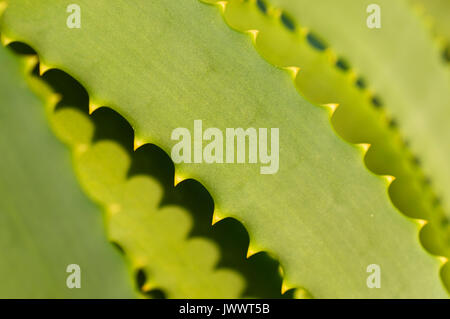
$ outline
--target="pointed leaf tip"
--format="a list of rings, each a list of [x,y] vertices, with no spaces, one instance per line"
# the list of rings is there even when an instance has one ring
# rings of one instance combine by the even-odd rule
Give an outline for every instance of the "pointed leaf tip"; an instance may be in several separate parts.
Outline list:
[[[261,251],[262,250],[259,250],[255,248],[249,246],[248,250],[247,251],[246,258],[248,259],[254,255]]]
[[[39,65],[39,72],[40,76],[44,75],[45,73],[51,69],[52,69],[52,67],[48,65],[47,65],[43,62],[41,61]]]
[[[281,286],[281,293],[284,294],[289,290],[293,288],[295,287],[292,287],[287,283],[286,282],[284,279]]]
[[[89,105],[89,113],[90,115],[94,113],[95,111],[101,107],[102,106],[93,102],[90,102]]]
[[[389,186],[396,178],[396,177],[389,175],[384,175],[383,177],[387,180]]]
[[[292,66],[288,67],[284,67],[285,71],[286,69],[292,76],[294,80],[296,78],[298,73],[300,70],[300,68],[295,66]]]
[[[214,210],[212,218],[212,225],[214,225],[218,222],[225,218],[221,216],[217,209],[215,210]]]
[[[155,283],[148,281],[141,287],[141,291],[145,293],[150,291],[156,288],[158,286]]]
[[[175,187],[180,183],[186,179],[186,178],[177,173],[175,173],[174,178],[174,185]]]
[[[330,103],[328,104],[322,104],[322,106],[326,107],[329,111],[332,116],[338,107],[340,105],[336,103]]]
[[[216,3],[219,7],[223,14],[225,12],[227,4],[228,4],[228,1],[220,1]]]
[[[25,70],[26,72],[30,72],[37,66],[39,62],[39,58],[35,55],[30,55],[26,57],[25,58]]]
[[[427,220],[421,219],[414,219],[414,221],[421,227],[419,228],[423,228],[428,222]]]
[[[16,42],[11,38],[7,37],[3,32],[0,36],[1,44],[2,42],[3,46],[7,46],[13,42]],[[0,16],[2,12],[1,11],[1,7],[0,10]]]
[[[259,30],[247,30],[246,33],[248,33],[251,37],[253,42],[255,43],[258,35],[259,34]]]

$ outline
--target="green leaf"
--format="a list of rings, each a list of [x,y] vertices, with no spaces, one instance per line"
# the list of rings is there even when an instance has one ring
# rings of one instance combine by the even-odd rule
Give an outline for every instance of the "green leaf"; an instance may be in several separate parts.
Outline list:
[[[381,29],[369,29],[366,24],[366,19],[369,15],[366,10],[371,1],[365,0],[346,0],[337,2],[331,0],[307,1],[271,0],[273,4],[291,16],[302,28],[306,28],[322,39],[324,43],[350,63],[356,72],[365,78],[370,88],[378,97],[385,108],[389,117],[395,119],[404,139],[408,141],[410,150],[419,158],[425,175],[430,178],[435,192],[448,218],[450,218],[450,171],[447,164],[450,157],[450,132],[447,120],[450,115],[450,78],[449,73],[431,36],[417,15],[406,0],[395,1],[383,0],[377,2],[381,9]]]
[[[299,72],[295,83],[300,92],[310,100],[318,104],[335,104],[339,106],[333,115],[332,122],[336,131],[348,141],[355,143],[368,143],[370,148],[365,158],[365,162],[369,169],[378,174],[396,176],[396,181],[390,185],[389,193],[394,204],[403,213],[410,217],[426,220],[428,224],[421,231],[421,242],[427,250],[437,255],[450,257],[450,244],[449,239],[450,231],[445,222],[445,214],[440,207],[434,205],[434,195],[429,186],[424,185],[424,177],[414,156],[405,145],[401,133],[383,111],[372,104],[373,95],[367,88],[361,87],[361,81],[345,60],[336,56],[330,49],[320,51],[308,41],[309,32],[297,24],[297,32],[293,32],[283,19],[285,14],[265,2],[253,0],[248,1],[232,0],[227,2],[224,17],[228,24],[239,31],[258,30],[255,45],[259,53],[272,63],[281,67],[298,68]]]
[[[194,119],[202,119],[204,127],[231,128],[280,128],[280,169],[276,175],[261,175],[257,165],[205,164],[181,164],[176,167],[178,178],[195,178],[204,184],[214,197],[216,220],[231,215],[244,223],[251,237],[249,252],[267,250],[279,258],[285,274],[285,287],[305,287],[316,297],[447,297],[438,275],[439,263],[423,250],[417,240],[417,232],[420,227],[404,217],[392,206],[386,193],[387,182],[369,172],[363,164],[361,151],[338,138],[331,128],[327,111],[306,101],[298,94],[288,74],[268,64],[257,55],[250,39],[229,29],[223,22],[217,9],[192,0],[177,2],[140,1],[136,2],[79,1],[82,11],[82,29],[68,29],[65,25],[65,4],[55,0],[37,4],[29,1],[14,0],[5,14],[3,28],[9,38],[29,43],[39,52],[44,68],[51,67],[63,69],[80,81],[89,92],[93,110],[96,106],[108,105],[125,117],[135,129],[137,146],[151,142],[169,152],[174,143],[170,138],[172,130],[178,127],[192,128]],[[366,284],[367,266],[374,263],[382,268],[382,289],[369,289]]]
[[[39,98],[31,92],[24,78],[25,63],[20,64],[1,46],[0,51],[0,151],[0,256],[0,298],[132,298],[136,296],[131,277],[119,253],[106,239],[101,212],[82,193],[73,173],[69,155],[64,146],[58,142],[48,127],[44,99],[50,101],[54,98],[47,87],[30,79],[32,86],[44,96]],[[69,289],[65,283],[70,274],[65,271],[70,264],[78,264],[81,269],[81,288]]]
[[[192,226],[192,217],[184,208],[174,205],[161,205],[164,190],[155,179],[147,175],[137,175],[129,178],[131,158],[124,148],[114,141],[104,141],[92,142],[93,134],[87,137],[86,132],[94,132],[92,120],[76,109],[66,107],[54,112],[52,118],[59,135],[64,141],[69,141],[75,152],[75,166],[84,189],[94,200],[106,208],[108,215],[109,238],[121,246],[130,260],[135,271],[144,270],[148,279],[143,286],[143,290],[162,289],[169,298],[236,298],[241,296],[245,284],[243,278],[236,272],[223,268],[215,269],[220,256],[218,248],[211,240],[199,237],[188,239],[188,233]],[[77,123],[71,127],[71,123]]]
[[[437,37],[440,46],[448,46],[445,48],[447,51],[447,60],[450,60],[450,21],[449,17],[450,7],[450,2],[447,0],[410,0],[415,7],[424,18],[425,25],[430,28],[432,33]]]

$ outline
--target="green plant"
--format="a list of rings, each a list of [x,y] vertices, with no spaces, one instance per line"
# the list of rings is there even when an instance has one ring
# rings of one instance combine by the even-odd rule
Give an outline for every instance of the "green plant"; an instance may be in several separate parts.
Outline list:
[[[49,109],[49,122],[58,136],[71,146],[75,171],[86,194],[106,209],[108,237],[122,248],[134,272],[144,274],[141,290],[161,289],[170,297],[239,297],[251,282],[243,256],[233,253],[230,259],[243,260],[229,270],[215,268],[219,254],[225,260],[228,249],[220,249],[207,239],[188,239],[189,212],[179,206],[159,206],[162,190],[172,192],[157,175],[129,174],[134,155],[126,152],[133,142],[137,154],[151,142],[169,154],[173,143],[170,132],[179,127],[189,128],[200,118],[207,126],[222,129],[233,127],[280,128],[280,171],[271,175],[261,175],[258,167],[250,165],[195,164],[176,163],[174,177],[178,189],[188,178],[201,182],[214,199],[213,229],[231,217],[244,224],[250,238],[247,257],[266,250],[281,263],[282,286],[274,269],[263,271],[255,281],[260,282],[270,275],[274,285],[264,285],[249,296],[278,296],[270,291],[276,286],[299,297],[424,297],[431,298],[448,296],[443,284],[450,285],[447,259],[450,253],[448,174],[445,161],[449,158],[447,118],[449,83],[448,69],[430,32],[406,1],[378,1],[386,12],[381,30],[369,30],[364,23],[366,1],[239,1],[209,1],[213,6],[195,0],[173,1],[77,1],[83,11],[82,29],[66,29],[66,1],[50,0],[40,4],[24,0],[9,1],[1,27],[3,44],[22,42],[30,45],[39,55],[39,74],[62,95],[62,107]],[[124,136],[126,130],[106,115],[94,122],[74,106],[84,105],[75,99],[84,93],[74,89],[75,83],[63,90],[50,77],[53,68],[63,70],[79,81],[88,92],[89,110],[96,117],[106,105],[122,116],[134,130],[134,137]],[[381,290],[366,287],[367,267],[372,264],[380,265],[383,275]],[[136,172],[150,172],[141,161]],[[232,31],[220,18],[220,8],[227,25],[242,32]],[[107,136],[106,141],[95,134],[103,130]],[[32,53],[25,58],[31,64],[35,57]],[[425,250],[442,257],[429,256]]]

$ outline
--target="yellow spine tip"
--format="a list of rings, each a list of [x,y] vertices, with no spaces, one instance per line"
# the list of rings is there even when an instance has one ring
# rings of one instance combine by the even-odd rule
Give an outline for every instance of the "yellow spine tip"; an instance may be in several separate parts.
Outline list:
[[[8,37],[5,34],[1,34],[1,38],[0,39],[3,46],[7,46],[11,43],[15,41],[13,39]],[[0,13],[1,15],[1,11]]]
[[[295,66],[291,66],[289,67],[284,67],[284,69],[288,71],[291,75],[294,78],[292,79],[296,79],[297,76],[299,71],[300,71],[300,68]]]
[[[310,31],[309,30],[307,27],[301,27],[299,30],[300,35],[303,35],[301,36],[306,37]]]
[[[154,284],[150,282],[146,282],[141,288],[142,291],[144,292],[148,292],[155,288],[155,285]]]
[[[448,258],[443,256],[439,256],[438,258],[441,264],[442,265],[446,264],[448,262]]]
[[[428,222],[427,220],[420,219],[416,219],[414,220],[420,227],[420,228],[424,227]]]
[[[95,111],[101,107],[101,105],[91,102],[89,104],[89,113],[90,115],[94,113]]]
[[[330,112],[332,116],[338,107],[340,105],[336,103],[331,103],[327,104],[322,104],[322,106],[326,107]]]
[[[280,18],[282,14],[282,10],[278,8],[272,7],[271,6],[268,10],[268,15],[269,15],[277,19],[279,19]]]
[[[384,175],[384,177],[387,181],[389,185],[396,179],[396,177],[389,175]]]
[[[291,289],[290,285],[289,287],[288,284],[284,281],[283,280],[281,287],[281,293],[284,294],[289,290]]]
[[[213,213],[211,226],[212,225],[214,225],[223,219],[225,218],[221,216],[220,215],[219,213],[216,209]]]
[[[175,174],[174,179],[174,185],[175,187],[184,180],[185,180],[185,178],[178,174]]]
[[[337,55],[331,48],[327,48],[325,51],[325,53],[329,62],[332,64],[335,64],[337,60]]]
[[[248,33],[251,37],[254,43],[255,42],[256,42],[257,37],[259,33],[259,30],[247,30],[246,33]]]
[[[358,74],[355,70],[351,70],[347,72],[348,74],[347,76],[350,82],[351,81],[352,83],[356,83],[356,81],[357,81],[359,77],[358,78]]]
[[[248,247],[246,258],[248,259],[259,252],[257,249],[251,248],[249,245],[249,249]]]
[[[56,93],[52,93],[48,98],[48,102],[51,107],[55,107],[62,99],[62,95]]]
[[[40,76],[41,76],[46,73],[46,72],[52,68],[52,67],[49,66],[45,64],[41,61],[39,65],[39,72]]]
[[[218,1],[216,4],[219,6],[220,10],[224,13],[226,9],[226,7],[228,3],[227,1]]]
[[[143,145],[145,144],[145,142],[137,138],[134,139],[134,143],[133,147],[134,151],[135,151]]]
[[[147,261],[145,257],[141,256],[137,256],[137,257],[131,260],[131,261],[133,268],[138,269],[144,268],[147,264]]]
[[[35,55],[30,55],[25,58],[25,68],[26,72],[30,72],[38,65],[39,61],[38,57]]]
[[[367,152],[371,146],[371,144],[363,143],[359,144],[356,144],[365,152],[363,153],[367,153]]]

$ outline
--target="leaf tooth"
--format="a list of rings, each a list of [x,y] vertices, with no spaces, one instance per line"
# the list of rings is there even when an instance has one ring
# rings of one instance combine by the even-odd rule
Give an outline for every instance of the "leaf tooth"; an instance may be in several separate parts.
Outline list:
[[[259,33],[259,30],[253,29],[251,30],[246,30],[245,33],[249,34],[252,39],[253,44],[256,44],[257,37]]]
[[[63,98],[62,95],[57,93],[52,92],[45,96],[45,97],[47,105],[48,108],[53,110],[56,106],[57,104],[61,102],[62,98]]]
[[[135,151],[146,143],[144,140],[136,136],[135,137],[133,143],[133,150]]]
[[[396,178],[395,176],[389,175],[382,175],[382,176],[387,182],[387,184],[389,187]]]
[[[103,106],[101,104],[96,102],[91,99],[89,102],[89,114],[95,113],[93,112],[95,111],[101,107]]]
[[[284,278],[282,282],[281,289],[281,293],[284,294],[289,290],[294,289],[295,287],[295,286],[287,282],[288,281]]]
[[[37,55],[28,55],[23,58],[24,60],[25,68],[25,72],[29,73],[30,72],[39,64],[39,59]]]
[[[174,185],[175,187],[180,183],[186,179],[186,178],[179,173],[180,172],[175,172],[174,177]]]
[[[308,27],[300,27],[299,30],[300,35],[303,35],[301,36],[306,37],[310,31]]]
[[[45,73],[51,69],[53,69],[53,67],[47,64],[41,60],[39,64],[39,75],[41,76],[45,74],[43,73]]]
[[[257,248],[251,243],[250,243],[247,251],[246,258],[248,259],[254,255],[264,250]]]
[[[291,75],[294,80],[295,80],[297,76],[299,71],[300,71],[300,68],[296,66],[291,66],[287,67],[283,67],[283,69],[287,70]]]
[[[212,217],[212,223],[210,224],[214,225],[218,222],[226,218],[228,216],[226,216],[217,208],[215,208]]]
[[[358,143],[360,144],[356,144],[356,145],[362,152],[364,156],[365,156],[371,146],[371,144],[367,143]]]
[[[445,265],[448,261],[448,258],[444,256],[437,256],[438,259],[441,264],[441,266]]]
[[[142,292],[146,293],[159,287],[159,285],[157,283],[150,280],[148,280],[142,285],[141,290]]]
[[[325,50],[324,54],[326,55],[326,56],[328,60],[331,64],[335,64],[338,59],[337,53],[335,53],[333,49],[329,47]]]
[[[132,257],[131,262],[133,269],[144,269],[148,264],[146,258],[143,256],[137,256],[133,258]]]
[[[415,224],[419,226],[419,230],[421,230],[424,226],[428,224],[428,220],[422,219],[412,219],[412,220]]]
[[[7,46],[12,43],[17,41],[9,37],[2,32],[0,35],[0,40],[3,45],[3,46]],[[1,11],[0,14],[1,16]]]
[[[269,6],[267,10],[267,14],[270,16],[271,16],[276,19],[279,19],[281,16],[283,12],[282,11],[280,8]]]
[[[219,1],[217,2],[216,3],[216,4],[220,9],[222,13],[225,13],[226,7],[228,3],[228,1]]]
[[[337,103],[329,103],[327,104],[322,104],[321,106],[325,107],[328,111],[330,115],[330,116],[334,116],[333,115],[338,107],[339,107],[339,104]]]

